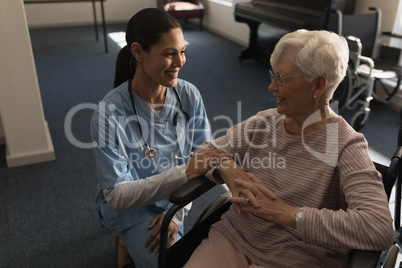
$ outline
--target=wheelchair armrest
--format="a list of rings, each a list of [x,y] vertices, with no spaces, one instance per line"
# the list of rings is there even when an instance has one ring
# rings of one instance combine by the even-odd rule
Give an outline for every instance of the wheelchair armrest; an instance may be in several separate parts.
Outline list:
[[[353,63],[355,69],[357,69],[360,65],[360,61],[364,62],[365,63],[369,66],[368,76],[371,77],[371,72],[374,67],[374,62],[371,58],[360,55],[362,54],[362,45],[361,41],[358,37],[349,35],[350,36],[345,36],[345,37],[348,42],[348,44],[350,43],[354,43],[356,47],[352,49],[349,45],[349,57],[350,59]]]
[[[160,235],[160,242],[159,253],[158,266],[162,268],[166,267],[167,253],[168,231],[169,224],[175,213],[194,200],[212,188],[217,185],[203,176],[191,180],[179,187],[170,194],[169,198],[170,202],[174,204],[169,210],[166,214],[164,218],[161,226]]]
[[[372,70],[374,67],[374,61],[369,57],[364,56],[360,55],[359,57],[360,61],[366,63]]]
[[[375,268],[378,261],[381,255],[381,251],[368,251],[356,250],[352,250],[347,267],[348,268],[361,268],[359,267]]]
[[[175,204],[179,204],[184,206],[191,202],[215,186],[216,184],[205,177],[201,176],[191,180],[181,186],[172,192],[169,197],[171,203]]]

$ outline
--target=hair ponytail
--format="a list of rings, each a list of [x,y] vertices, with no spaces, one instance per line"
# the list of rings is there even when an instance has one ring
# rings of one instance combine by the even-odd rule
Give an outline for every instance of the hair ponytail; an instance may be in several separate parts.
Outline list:
[[[114,87],[116,87],[125,82],[134,76],[136,63],[135,64],[135,59],[132,55],[130,49],[131,48],[127,45],[121,49],[118,55],[116,62],[115,68],[115,72]]]

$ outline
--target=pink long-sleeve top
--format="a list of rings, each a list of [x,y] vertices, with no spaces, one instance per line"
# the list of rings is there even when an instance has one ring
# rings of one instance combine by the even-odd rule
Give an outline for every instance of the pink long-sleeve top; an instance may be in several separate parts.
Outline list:
[[[373,250],[383,250],[389,247],[393,238],[392,220],[386,195],[383,186],[381,176],[376,170],[368,154],[368,145],[363,135],[355,132],[341,116],[324,128],[312,134],[301,136],[288,134],[284,127],[284,117],[277,113],[276,109],[263,111],[230,129],[225,135],[207,144],[214,147],[235,155],[236,162],[248,172],[254,173],[272,191],[282,200],[294,206],[305,207],[302,220],[302,231],[272,223],[250,213],[237,214],[233,205],[214,226],[222,234],[239,250],[255,262],[264,267],[346,267],[350,249]],[[217,183],[223,183],[222,178],[214,177],[212,169],[206,176]]]

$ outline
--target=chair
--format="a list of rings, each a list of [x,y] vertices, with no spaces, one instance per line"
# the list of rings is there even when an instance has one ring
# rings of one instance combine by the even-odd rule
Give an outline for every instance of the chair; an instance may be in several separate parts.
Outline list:
[[[370,58],[362,55],[362,44],[360,39],[354,36],[346,36],[349,46],[350,53],[349,54],[349,61],[346,75],[344,79],[338,87],[334,94],[334,98],[338,101],[338,106],[339,110],[348,109],[353,110],[360,105],[360,108],[353,115],[350,120],[350,125],[357,131],[363,128],[367,123],[370,110],[370,103],[373,98],[374,84],[374,78],[373,74],[374,66],[374,61]]]
[[[185,0],[181,1],[173,0],[157,0],[157,7],[162,10],[164,10],[178,20],[185,20],[186,24],[188,21],[188,19],[195,18],[200,18],[200,29],[202,29],[202,24],[205,12],[205,8],[202,0],[189,0],[185,1]]]
[[[230,196],[230,192],[225,193],[219,197],[203,212],[190,231],[171,247],[167,250],[167,236],[168,224],[175,213],[187,204],[200,196],[216,185],[204,177],[200,177],[186,183],[171,193],[170,197],[170,201],[174,204],[167,213],[162,224],[161,231],[160,249],[159,258],[159,268],[170,267],[168,268],[182,267],[190,257],[192,253],[201,241],[207,237],[210,225],[219,220],[221,215],[229,208],[230,204],[226,198]],[[395,240],[390,249],[384,252],[352,250],[347,268],[376,267],[377,263],[386,268],[394,267],[400,248],[400,244],[402,238],[400,223],[402,176],[402,126],[399,130],[398,141],[398,147],[388,167],[377,163],[374,163],[378,171],[382,174],[384,186],[389,199],[395,183],[396,182],[394,227],[395,231]]]
[[[391,102],[398,92],[402,78],[402,67],[398,65],[399,56],[395,59],[395,51],[400,53],[400,49],[388,47],[383,45],[379,46],[380,39],[381,37],[379,33],[381,25],[381,10],[374,8],[370,8],[371,13],[363,14],[343,14],[338,10],[330,13],[328,29],[343,35],[346,37],[353,36],[348,40],[353,39],[361,44],[360,53],[357,57],[364,60],[363,65],[356,61],[357,65],[349,65],[348,73],[346,77],[334,94],[334,99],[338,100],[339,110],[346,108],[353,110],[359,103],[363,107],[352,118],[350,123],[356,130],[360,130],[367,122],[370,109],[369,107],[372,100],[383,103],[387,103]],[[390,91],[384,82],[386,80],[394,80],[395,85]],[[356,47],[360,46],[355,44],[350,47],[352,54],[357,52]],[[398,35],[387,33],[383,33],[383,35],[397,36]],[[361,90],[364,86],[367,91]],[[351,61],[353,62],[353,58],[351,55]],[[402,110],[401,115],[402,120]]]

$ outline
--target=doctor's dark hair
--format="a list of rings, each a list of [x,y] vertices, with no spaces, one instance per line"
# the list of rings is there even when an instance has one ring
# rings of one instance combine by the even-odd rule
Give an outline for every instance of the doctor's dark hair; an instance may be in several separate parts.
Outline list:
[[[171,30],[179,28],[182,30],[182,28],[178,21],[165,11],[154,8],[147,8],[138,12],[129,20],[126,31],[126,39],[127,45],[121,49],[116,61],[115,72],[114,87],[116,87],[134,76],[136,65],[136,61],[134,57],[131,53],[131,44],[135,42],[139,43],[144,51],[148,52],[152,46],[160,41],[163,35],[170,32]]]

